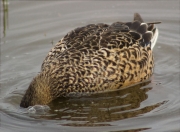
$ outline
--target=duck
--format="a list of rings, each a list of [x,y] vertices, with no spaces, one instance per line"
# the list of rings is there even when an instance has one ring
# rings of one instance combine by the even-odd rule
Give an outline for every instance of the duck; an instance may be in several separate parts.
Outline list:
[[[159,32],[155,24],[158,24],[162,22],[153,22],[145,23],[139,13],[134,13],[134,20],[129,22],[122,22],[120,21],[109,24],[100,23],[96,24],[91,24],[81,27],[76,28],[68,33],[51,49],[41,65],[41,71],[33,78],[20,103],[20,107],[26,108],[30,106],[39,105],[46,105],[60,97],[82,96],[90,94],[112,91],[113,90],[122,89],[148,79],[152,76],[154,67],[154,61],[152,52],[157,40]]]

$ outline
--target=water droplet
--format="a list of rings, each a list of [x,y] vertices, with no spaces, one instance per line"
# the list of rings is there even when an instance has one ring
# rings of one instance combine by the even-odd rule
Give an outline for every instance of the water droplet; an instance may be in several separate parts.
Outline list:
[[[50,107],[46,105],[34,105],[36,106],[31,106],[27,108],[27,112],[32,114],[36,114],[34,113],[39,114],[44,114],[50,110]]]

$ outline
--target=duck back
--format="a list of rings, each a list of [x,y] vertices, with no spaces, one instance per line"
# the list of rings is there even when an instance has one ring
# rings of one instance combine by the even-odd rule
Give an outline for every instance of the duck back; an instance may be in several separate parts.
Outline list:
[[[86,26],[77,28],[73,30],[66,35],[52,48],[43,62],[41,67],[41,71],[38,76],[36,80],[49,80],[47,81],[42,81],[46,83],[45,86],[49,88],[50,94],[52,96],[52,100],[58,97],[72,95],[102,92],[112,90],[119,89],[147,79],[152,75],[153,71],[154,64],[153,60],[152,49],[156,42],[158,35],[158,31],[154,24],[158,24],[160,22],[145,23],[139,14],[135,12],[134,16],[134,20],[131,22],[116,22],[109,25],[101,23],[97,24],[90,24]],[[35,81],[38,82],[43,82],[41,81]]]

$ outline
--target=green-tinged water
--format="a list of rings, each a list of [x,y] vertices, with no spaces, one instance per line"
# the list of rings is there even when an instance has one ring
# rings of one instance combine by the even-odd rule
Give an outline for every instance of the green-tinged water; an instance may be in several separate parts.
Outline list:
[[[0,23],[1,37],[0,88],[0,132],[32,132],[37,131],[50,132],[48,131],[59,132],[134,132],[140,131],[147,132],[180,132],[180,86],[179,82],[180,78],[180,28],[179,24],[180,20],[180,1],[134,1],[86,1],[82,2],[74,1],[11,1],[3,0],[1,3],[1,16]],[[23,113],[19,107],[20,101],[34,76],[40,71],[41,64],[48,52],[56,42],[62,38],[68,32],[75,28],[94,23],[106,23],[110,24],[117,21],[131,21],[135,12],[140,13],[146,22],[162,21],[162,23],[157,25],[159,30],[159,37],[156,45],[154,49],[155,66],[154,73],[150,80],[140,84],[121,90],[98,94],[90,96],[78,98],[57,99],[48,105],[52,109],[44,115],[40,114],[31,114]]]

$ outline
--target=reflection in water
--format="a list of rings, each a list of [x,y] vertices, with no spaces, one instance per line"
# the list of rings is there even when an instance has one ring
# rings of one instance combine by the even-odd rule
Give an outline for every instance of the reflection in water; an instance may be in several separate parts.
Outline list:
[[[64,123],[61,125],[70,126],[106,126],[111,125],[106,122],[108,122],[115,121],[133,117],[149,112],[162,104],[163,103],[158,103],[153,105],[144,107],[145,108],[140,108],[140,103],[148,98],[147,94],[145,93],[152,89],[153,88],[149,87],[144,88],[141,86],[145,86],[151,82],[149,81],[134,86],[126,89],[110,92],[97,94],[86,97],[76,98],[67,98],[69,99],[60,98],[54,101],[49,105],[51,109],[49,114],[54,116],[41,116],[41,118],[51,119],[58,120],[64,120]]]
[[[6,30],[8,26],[8,0],[2,0],[3,4],[3,30],[4,38],[6,35]]]
[[[112,132],[140,132],[141,131],[151,129],[149,128],[140,128],[138,129],[125,130],[115,131],[109,131]]]

